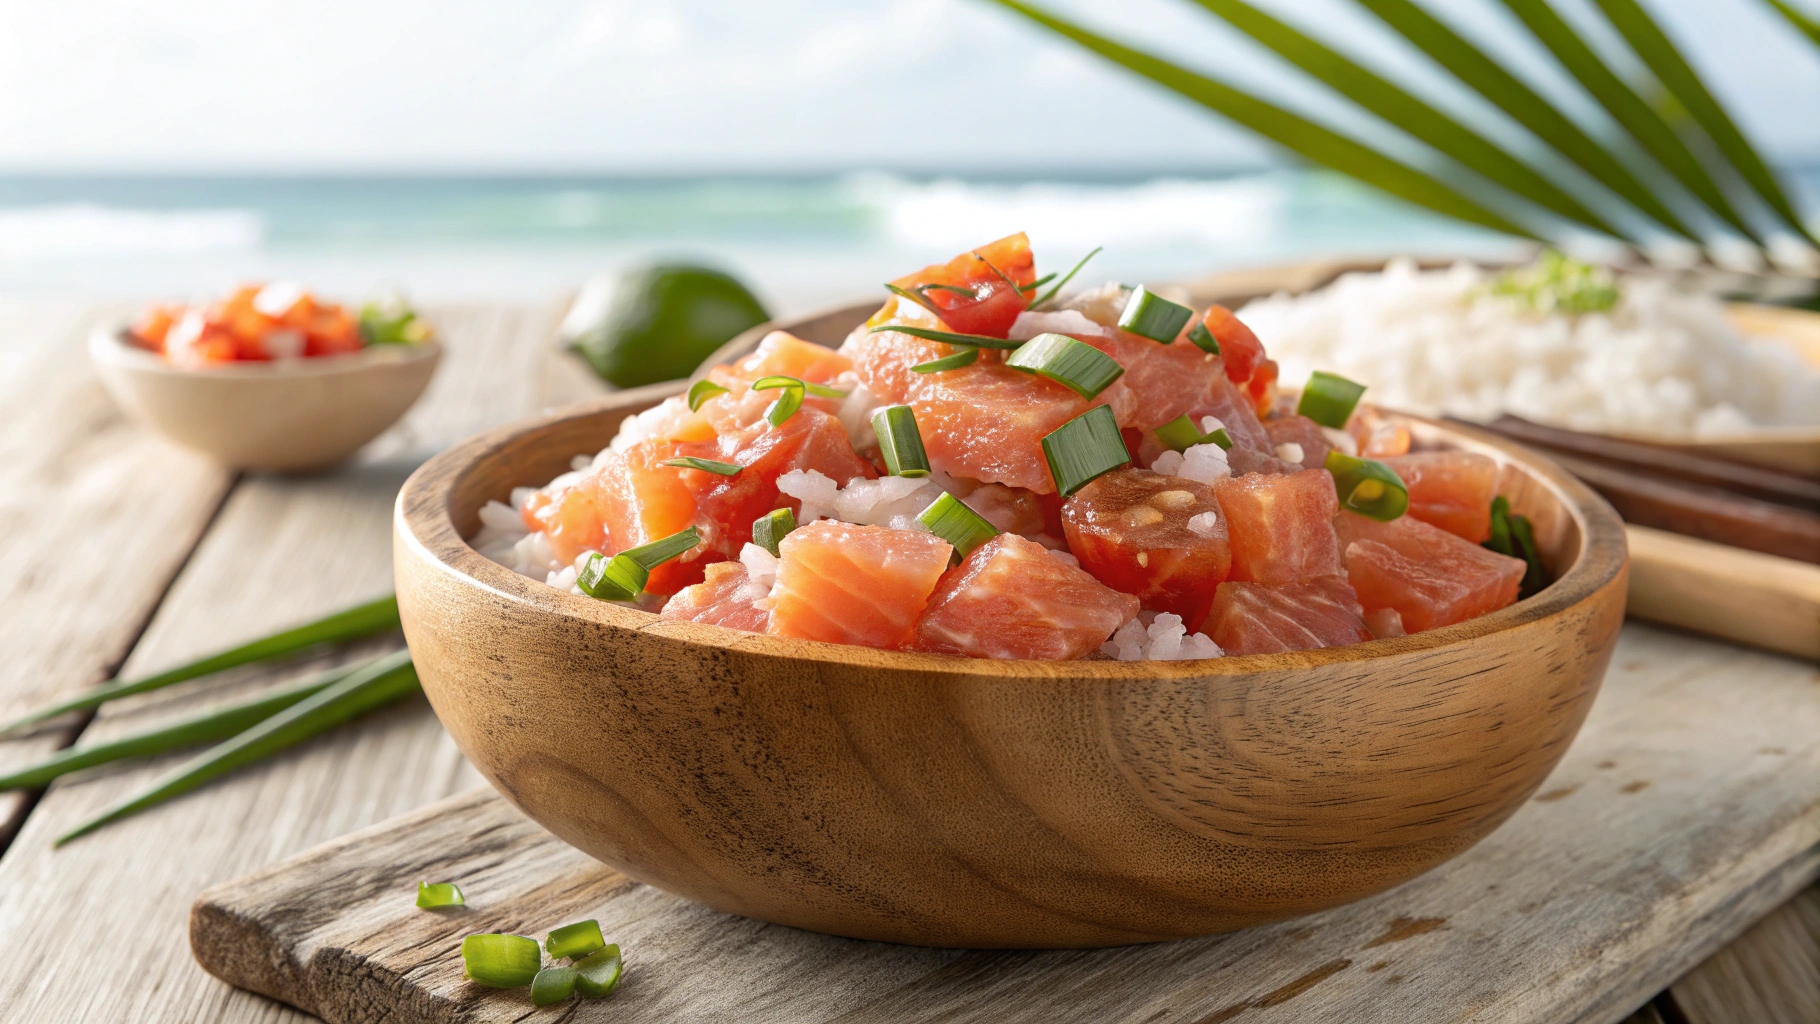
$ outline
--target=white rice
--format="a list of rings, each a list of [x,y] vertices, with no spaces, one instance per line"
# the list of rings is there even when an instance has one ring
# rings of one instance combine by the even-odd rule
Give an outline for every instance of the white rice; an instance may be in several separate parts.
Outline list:
[[[923,532],[929,531],[916,517],[945,491],[946,478],[941,473],[922,478],[882,477],[875,480],[857,479],[840,488],[833,480],[814,470],[792,470],[778,477],[778,488],[781,493],[798,499],[803,504],[796,520],[802,525],[823,518],[849,523]]]
[[[1203,633],[1189,634],[1180,616],[1170,613],[1140,612],[1138,616],[1121,626],[1100,649],[1102,653],[1121,661],[1154,660],[1160,661],[1201,659],[1223,657],[1224,651]]]
[[[1165,451],[1156,458],[1149,468],[1156,472],[1192,480],[1210,485],[1220,479],[1232,475],[1226,451],[1214,443],[1188,446],[1183,452]],[[1223,427],[1217,418],[1209,416],[1201,420],[1203,435]]]
[[[1077,337],[1101,337],[1110,336],[1110,331],[1077,310],[1066,309],[1053,312],[1033,312],[1027,311],[1019,313],[1008,333],[1009,340],[1026,341],[1045,333],[1057,333]]]
[[[1239,313],[1281,365],[1281,380],[1296,386],[1318,368],[1370,385],[1372,402],[1395,409],[1488,421],[1506,413],[1570,429],[1666,438],[1717,437],[1766,426],[1820,423],[1820,370],[1809,366],[1786,344],[1742,338],[1731,328],[1716,297],[1679,291],[1668,280],[1640,277],[1625,279],[1619,302],[1609,313],[1535,313],[1513,298],[1490,294],[1491,274],[1465,262],[1443,271],[1423,272],[1401,259],[1379,273],[1346,275],[1324,289],[1297,298],[1282,294],[1247,304]]]

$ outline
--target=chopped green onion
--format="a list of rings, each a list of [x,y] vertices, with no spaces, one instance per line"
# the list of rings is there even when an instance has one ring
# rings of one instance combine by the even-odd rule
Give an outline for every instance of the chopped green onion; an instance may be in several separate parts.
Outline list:
[[[895,332],[923,339],[947,343],[951,345],[1010,350],[1018,347],[1022,343],[1008,339],[982,335],[966,334],[900,324],[885,324],[870,328],[867,333]]]
[[[967,298],[977,298],[978,294],[975,289],[959,286],[935,283],[917,285],[915,290],[922,292],[937,290],[961,295]]]
[[[957,559],[963,559],[979,546],[997,536],[1001,533],[987,520],[951,494],[945,492],[917,516],[918,520],[930,529],[933,534],[949,542]]]
[[[571,998],[576,992],[579,974],[572,966],[553,966],[538,970],[531,983],[531,996],[534,1006],[541,1007],[553,1005]]]
[[[249,663],[263,661],[322,645],[365,637],[399,628],[399,615],[395,595],[389,596],[336,613],[310,623],[266,637],[139,680],[123,682],[115,679],[83,694],[40,708],[0,727],[1,736],[71,711],[86,710],[116,699],[165,687]]]
[[[1490,536],[1481,546],[1500,554],[1516,558],[1516,553],[1511,536],[1509,502],[1503,495],[1497,495],[1492,501],[1490,507]]]
[[[1155,432],[1159,440],[1166,448],[1178,452],[1184,451],[1189,447],[1202,443],[1202,434],[1187,414],[1185,414],[1157,428]]]
[[[75,771],[131,757],[156,755],[191,745],[228,739],[351,675],[359,666],[314,674],[301,683],[249,701],[214,709],[165,727],[145,731],[95,745],[66,748],[31,766],[0,776],[0,790],[41,788],[56,778]]]
[[[895,405],[882,408],[873,413],[872,424],[879,440],[882,455],[890,475],[912,478],[929,476],[931,469],[913,410],[908,405]]]
[[[1044,436],[1041,442],[1050,472],[1060,494],[1065,497],[1071,495],[1100,475],[1130,463],[1130,457],[1116,420],[1108,407],[1101,405],[1091,409]]]
[[[1044,294],[1031,302],[1028,308],[1033,309],[1053,299],[1091,259],[1101,251],[1103,247],[1096,247],[1078,261],[1071,269]]]
[[[893,294],[908,300],[929,311],[939,316],[940,312],[926,296],[919,292],[908,290],[894,284],[887,282],[884,287]]]
[[[662,465],[671,467],[695,469],[723,476],[735,476],[744,468],[737,464],[690,456],[663,461]]]
[[[1344,429],[1366,387],[1341,376],[1316,370],[1311,375],[1301,394],[1296,413],[1305,416],[1323,426],[1335,429]]]
[[[1528,517],[1521,515],[1510,515],[1509,520],[1510,532],[1521,557],[1526,562],[1526,571],[1520,585],[1519,598],[1526,598],[1546,588],[1550,581],[1541,560],[1541,553],[1535,538],[1532,525]]]
[[[980,350],[976,348],[963,348],[962,350],[947,356],[911,366],[912,371],[921,374],[932,373],[961,368],[977,362]]]
[[[428,883],[420,880],[415,904],[417,908],[430,909],[465,905],[465,897],[458,885],[451,883]]]
[[[616,988],[623,974],[623,961],[620,947],[616,944],[609,944],[602,949],[572,964],[578,974],[577,987],[584,998],[602,998],[611,994]]]
[[[700,541],[699,530],[691,527],[675,534],[621,552],[609,558],[596,552],[586,563],[578,575],[577,584],[587,595],[604,600],[627,601],[635,599],[648,581],[651,570],[697,546]]]
[[[766,390],[796,388],[810,395],[829,398],[845,398],[850,392],[825,385],[804,381],[798,378],[784,375],[771,375],[759,379],[751,385],[751,390]]]
[[[1341,507],[1379,521],[1391,521],[1403,515],[1409,504],[1407,487],[1392,469],[1382,462],[1354,457],[1334,449],[1328,452],[1323,466],[1334,476]]]
[[[535,939],[515,934],[474,934],[464,937],[460,948],[467,977],[481,984],[497,988],[518,988],[532,983],[542,966],[541,950]]]
[[[1030,339],[1007,358],[1005,365],[1049,379],[1068,387],[1084,398],[1091,399],[1124,374],[1124,368],[1105,353],[1094,347],[1069,336],[1046,332]]]
[[[1034,291],[1054,279],[1057,275],[1055,271],[1038,278],[1028,285],[1019,286],[1019,291],[1028,292]]]
[[[728,389],[708,379],[704,379],[694,382],[687,394],[687,402],[692,412],[699,411],[700,407],[709,399],[717,395],[727,393]]]
[[[55,840],[59,846],[79,836],[195,788],[227,772],[294,745],[419,690],[417,678],[408,649],[379,658],[331,686],[202,753],[172,771],[143,792],[117,804]]]
[[[797,527],[794,513],[788,508],[780,508],[773,511],[755,520],[752,525],[752,539],[754,543],[768,551],[774,557],[780,554],[779,546],[782,539]]]
[[[1224,450],[1229,451],[1234,447],[1234,441],[1224,427],[1220,427],[1202,437],[1201,443],[1214,443]]]
[[[1118,322],[1121,329],[1163,344],[1171,344],[1193,317],[1193,311],[1189,308],[1159,297],[1143,286],[1139,286],[1133,292]]]
[[[592,918],[554,929],[547,936],[545,947],[551,957],[561,959],[580,959],[605,947],[605,942],[597,921]]]
[[[787,388],[782,391],[777,399],[768,406],[764,415],[765,420],[773,427],[780,427],[786,422],[800,409],[803,399],[803,390],[799,388]]]
[[[1199,348],[1208,353],[1216,356],[1221,354],[1221,348],[1216,338],[1207,328],[1203,322],[1198,322],[1188,331],[1188,339]]]

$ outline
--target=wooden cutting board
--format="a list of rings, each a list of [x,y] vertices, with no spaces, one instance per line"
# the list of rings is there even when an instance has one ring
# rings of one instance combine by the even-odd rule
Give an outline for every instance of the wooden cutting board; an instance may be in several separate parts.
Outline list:
[[[1347,1021],[1616,1022],[1820,874],[1820,810],[1811,782],[1820,768],[1820,682],[1810,664],[1632,624],[1626,627],[1604,689],[1579,739],[1534,800],[1477,848],[1381,896],[1306,918],[1207,939],[1103,950],[1034,952],[925,949],[838,939],[721,914],[626,879],[549,836],[489,790],[476,791],[325,845],[202,894],[191,912],[191,945],[201,965],[223,979],[303,1008],[334,1024],[554,1020],[640,1022],[943,1022],[1193,1024]],[[552,927],[591,916],[627,950],[627,982],[612,999],[535,1011],[526,993],[483,990],[463,980],[457,945],[468,932],[512,931],[541,937]],[[460,882],[470,903],[461,910],[426,912],[412,906],[418,880]]]

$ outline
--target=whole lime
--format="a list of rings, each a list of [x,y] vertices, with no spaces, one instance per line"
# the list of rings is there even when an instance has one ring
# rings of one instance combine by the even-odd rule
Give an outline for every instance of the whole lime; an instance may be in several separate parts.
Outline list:
[[[672,263],[632,268],[622,273],[615,282],[602,317],[575,335],[570,344],[602,378],[619,387],[629,387],[686,377],[719,347],[738,334],[769,319],[766,309],[742,283],[724,272],[703,266]]]

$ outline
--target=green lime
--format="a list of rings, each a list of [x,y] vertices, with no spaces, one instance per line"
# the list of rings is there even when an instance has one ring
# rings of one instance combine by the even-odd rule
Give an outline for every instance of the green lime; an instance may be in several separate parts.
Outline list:
[[[575,336],[570,346],[584,357],[602,378],[621,388],[686,377],[720,346],[742,332],[769,319],[769,313],[740,281],[716,269],[682,264],[663,264],[627,270],[616,280],[604,317]]]

